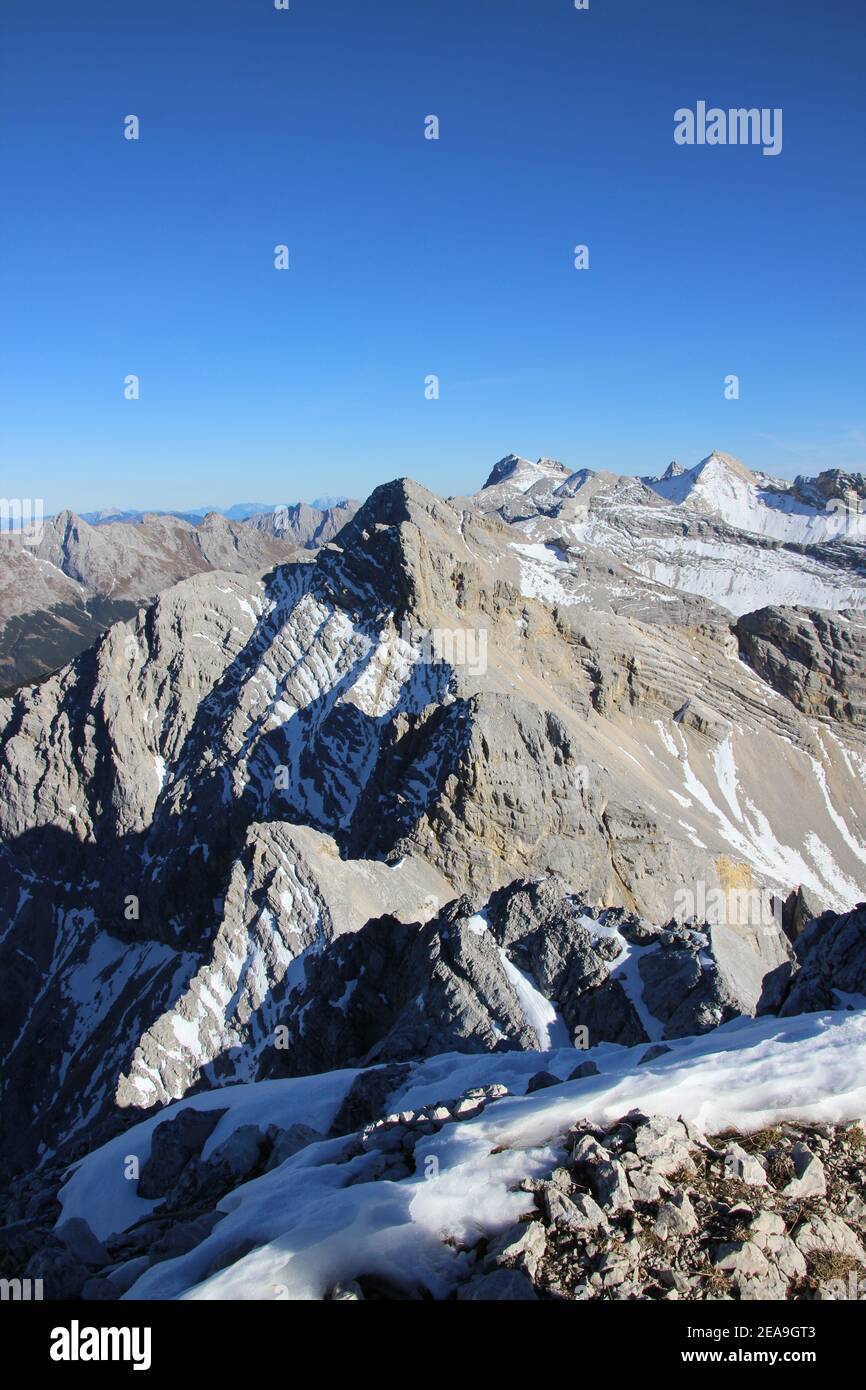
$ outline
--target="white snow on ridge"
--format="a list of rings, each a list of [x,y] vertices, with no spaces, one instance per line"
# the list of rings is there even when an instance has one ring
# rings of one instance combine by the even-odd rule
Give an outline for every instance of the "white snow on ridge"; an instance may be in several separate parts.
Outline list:
[[[646,1049],[604,1045],[589,1051],[601,1074],[524,1096],[527,1081],[541,1065],[564,1077],[573,1067],[574,1050],[438,1056],[414,1065],[409,1082],[388,1102],[393,1110],[414,1108],[464,1093],[469,1087],[501,1082],[513,1093],[472,1120],[447,1125],[424,1141],[417,1174],[401,1181],[349,1182],[369,1165],[369,1155],[337,1163],[345,1141],[338,1139],[309,1146],[272,1172],[236,1190],[219,1205],[227,1214],[204,1242],[186,1255],[154,1265],[131,1288],[126,1298],[254,1299],[258,1298],[319,1299],[336,1280],[378,1271],[410,1286],[420,1282],[441,1298],[468,1269],[466,1257],[445,1240],[470,1241],[498,1232],[528,1208],[532,1198],[514,1189],[522,1176],[549,1172],[562,1157],[556,1141],[580,1117],[610,1122],[636,1105],[648,1112],[683,1116],[711,1135],[729,1127],[750,1131],[786,1120],[837,1123],[861,1117],[866,1109],[866,1011],[737,1020],[700,1038],[672,1040],[670,1054],[642,1067],[636,1065]],[[224,1088],[182,1103],[201,1108],[229,1108],[208,1143],[211,1148],[243,1123],[302,1122],[324,1130],[355,1073],[342,1073]],[[154,1126],[180,1105],[142,1123],[83,1160],[62,1192],[63,1219],[80,1214],[102,1238],[139,1218],[148,1208],[123,1176],[122,1155],[134,1150],[145,1161]],[[216,1274],[206,1273],[247,1239],[258,1247]],[[434,1158],[436,1177],[423,1176]]]
[[[466,926],[473,934],[482,935],[487,931],[489,923],[488,915],[486,911],[482,911],[469,917],[466,922]]]

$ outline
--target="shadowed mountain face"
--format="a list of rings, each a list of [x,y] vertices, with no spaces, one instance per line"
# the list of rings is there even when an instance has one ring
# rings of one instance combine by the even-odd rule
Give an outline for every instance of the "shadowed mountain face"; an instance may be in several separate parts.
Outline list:
[[[671,506],[639,479],[616,480],[517,463],[499,469],[479,499],[444,501],[405,479],[379,487],[327,545],[262,573],[207,571],[229,546],[244,560],[262,536],[222,521],[180,532],[201,560],[200,572],[169,587],[58,673],[0,703],[1,1042],[9,1076],[2,1100],[9,1167],[83,1150],[130,1115],[211,1086],[419,1055],[447,1046],[471,1052],[536,1047],[557,1028],[623,1044],[680,1037],[783,1003],[797,963],[775,907],[799,888],[814,908],[843,913],[866,895],[865,745],[855,711],[862,696],[863,646],[846,638],[846,615],[795,612],[747,623],[701,594],[674,589],[611,550],[575,540],[567,507],[590,490],[587,514],[666,516]],[[70,518],[50,542],[80,577],[98,575],[105,552]],[[814,676],[778,676],[776,653]],[[856,962],[841,988],[856,993]]]
[[[167,587],[194,574],[215,570],[260,572],[291,557],[299,549],[314,547],[330,537],[352,514],[351,503],[330,511],[298,506],[234,521],[214,512],[200,518],[148,513],[127,520],[101,519],[93,524],[67,511],[43,522],[37,543],[27,543],[16,533],[0,535],[0,691],[10,693],[21,685],[38,680],[75,657],[115,620],[128,617]]]

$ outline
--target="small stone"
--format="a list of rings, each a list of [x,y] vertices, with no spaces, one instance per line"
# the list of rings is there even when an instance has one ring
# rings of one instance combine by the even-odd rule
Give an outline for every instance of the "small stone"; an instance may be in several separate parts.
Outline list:
[[[766,1239],[772,1236],[783,1236],[787,1233],[784,1219],[779,1213],[765,1210],[758,1213],[753,1219],[750,1226],[750,1238],[763,1248]]]
[[[599,1075],[599,1068],[592,1060],[586,1060],[577,1066],[569,1075],[568,1080],[572,1081],[584,1079],[592,1076]]]
[[[482,1112],[484,1108],[484,1101],[465,1097],[455,1102],[451,1109],[451,1114],[453,1118],[462,1120],[474,1117]]]
[[[227,1113],[225,1108],[200,1111],[188,1105],[173,1117],[158,1124],[153,1131],[149,1156],[142,1167],[137,1186],[138,1196],[150,1199],[164,1197],[173,1186],[191,1158],[199,1153],[222,1117]]]
[[[609,1212],[630,1211],[634,1208],[625,1168],[616,1160],[610,1160],[596,1165],[592,1171],[592,1186],[599,1204]]]
[[[597,1268],[602,1275],[605,1287],[615,1287],[624,1283],[629,1277],[631,1270],[631,1265],[628,1259],[622,1257],[618,1252],[610,1251],[603,1255]]]
[[[482,1092],[486,1097],[488,1101],[495,1101],[509,1095],[509,1091],[507,1086],[501,1083],[494,1083],[481,1088]]]
[[[273,1139],[273,1147],[263,1171],[267,1172],[272,1171],[307,1146],[322,1140],[324,1136],[305,1124],[291,1124],[287,1129],[278,1129],[269,1126],[268,1136]]]
[[[721,1244],[712,1255],[713,1262],[722,1272],[750,1277],[758,1276],[765,1277],[769,1272],[769,1266],[765,1256],[758,1246],[753,1241],[738,1241]]]
[[[575,1147],[573,1154],[573,1163],[576,1168],[585,1172],[596,1199],[607,1211],[632,1210],[633,1204],[625,1170],[620,1162],[610,1157],[607,1150],[592,1136],[587,1134],[582,1137]]]
[[[547,1233],[543,1223],[537,1220],[515,1224],[510,1227],[491,1243],[484,1258],[484,1267],[513,1264],[526,1269],[530,1276],[534,1277],[539,1264],[545,1253],[547,1245]]]
[[[825,1195],[827,1186],[825,1169],[820,1159],[803,1143],[795,1143],[791,1150],[790,1155],[795,1171],[795,1176],[783,1189],[783,1194],[788,1197],[799,1198],[820,1197]]]
[[[850,1193],[847,1198],[844,1210],[844,1215],[847,1221],[853,1221],[855,1224],[866,1225],[866,1203],[855,1193]]]
[[[768,1181],[766,1171],[757,1157],[750,1154],[737,1143],[733,1142],[727,1145],[724,1152],[725,1177],[736,1179],[750,1186],[766,1186]]]
[[[635,1149],[644,1163],[652,1167],[660,1177],[664,1177],[681,1170],[693,1175],[695,1169],[689,1152],[690,1142],[685,1127],[680,1121],[656,1115],[648,1118],[640,1117],[641,1123],[636,1115]]]
[[[573,1186],[573,1181],[571,1172],[566,1168],[560,1166],[552,1171],[549,1181],[558,1187],[567,1194],[571,1193]]]
[[[800,1252],[806,1256],[820,1252],[829,1251],[848,1256],[866,1265],[866,1252],[854,1233],[843,1220],[827,1210],[822,1215],[812,1214],[799,1224],[793,1235],[793,1241]]]
[[[661,1181],[656,1174],[650,1170],[639,1168],[628,1173],[628,1182],[635,1200],[645,1203],[653,1203],[659,1200],[662,1189]]]
[[[220,1170],[226,1177],[230,1177],[234,1185],[238,1185],[248,1177],[259,1164],[266,1142],[263,1132],[255,1125],[249,1124],[240,1126],[221,1144],[212,1153],[205,1166],[214,1170]]]
[[[109,1256],[104,1246],[95,1236],[87,1222],[82,1217],[70,1217],[55,1228],[55,1233],[78,1260],[87,1265],[101,1267],[109,1263]]]
[[[672,1236],[683,1236],[691,1234],[698,1229],[699,1224],[691,1201],[686,1192],[679,1192],[661,1205],[654,1226],[655,1234],[664,1242]]]
[[[712,1258],[719,1270],[730,1275],[741,1299],[749,1301],[768,1299],[776,1300],[786,1298],[787,1280],[771,1264],[757,1245],[750,1241],[741,1241],[723,1245],[718,1248]]]
[[[545,1189],[544,1198],[546,1211],[551,1224],[565,1227],[572,1230],[589,1231],[601,1230],[605,1232],[609,1230],[609,1225],[604,1212],[588,1194],[581,1194],[572,1200],[555,1187],[550,1186]]]
[[[540,1071],[532,1076],[529,1081],[526,1088],[526,1095],[531,1094],[542,1089],[561,1084],[559,1077],[547,1071]]]

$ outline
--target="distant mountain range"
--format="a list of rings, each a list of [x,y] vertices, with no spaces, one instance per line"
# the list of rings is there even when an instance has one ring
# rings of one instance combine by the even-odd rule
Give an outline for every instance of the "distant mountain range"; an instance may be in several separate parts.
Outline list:
[[[246,520],[232,520],[213,510],[200,517],[184,517],[172,512],[135,514],[103,513],[96,524],[67,510],[45,521],[37,543],[27,543],[18,532],[0,538],[0,694],[41,678],[85,650],[110,623],[127,617],[177,581],[206,570],[259,572],[330,539],[350,517],[357,503],[321,510],[303,504],[252,513]]]
[[[196,524],[210,514],[217,514],[234,521],[244,521],[258,514],[264,514],[292,508],[299,505],[306,505],[315,510],[323,511],[346,506],[349,499],[337,497],[313,499],[309,504],[247,502],[237,503],[227,508],[211,506],[179,510],[168,509],[124,510],[112,508],[80,513],[80,518],[93,526],[118,522],[139,523],[147,516],[172,516]]]

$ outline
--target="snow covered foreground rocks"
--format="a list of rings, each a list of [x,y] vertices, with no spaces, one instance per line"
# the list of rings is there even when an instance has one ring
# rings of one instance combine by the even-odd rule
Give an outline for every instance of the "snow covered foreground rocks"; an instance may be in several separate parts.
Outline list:
[[[185,1101],[127,1131],[77,1165],[61,1194],[62,1209],[53,1234],[56,1268],[85,1227],[105,1255],[75,1256],[84,1297],[175,1298],[477,1298],[848,1297],[866,1292],[866,1168],[861,1120],[866,1113],[866,1014],[856,1012],[731,1022],[706,1038],[675,1040],[666,1055],[639,1066],[645,1049],[606,1045],[583,1055],[598,1071],[571,1081],[576,1051],[439,1056],[423,1062],[232,1087]],[[380,1106],[379,1116],[349,1135],[333,1132],[365,1106]],[[142,1179],[158,1170],[171,1198],[140,1195]],[[182,1211],[169,1209],[192,1165]],[[138,1159],[139,1182],[128,1177],[130,1154]],[[32,1267],[50,1278],[43,1251]],[[548,1084],[529,1085],[541,1070]]]

